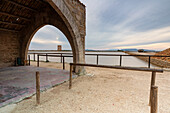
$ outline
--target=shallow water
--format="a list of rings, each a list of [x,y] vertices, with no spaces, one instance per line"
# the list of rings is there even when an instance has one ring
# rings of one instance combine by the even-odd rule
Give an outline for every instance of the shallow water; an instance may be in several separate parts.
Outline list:
[[[148,67],[148,63],[137,58],[132,56],[122,56],[122,66],[138,67]],[[99,65],[120,65],[120,56],[99,56],[99,61]],[[96,64],[97,62],[97,56],[92,56],[86,55],[86,58],[85,56],[86,63],[91,64]],[[118,54],[123,55],[127,53],[119,52],[86,52],[86,54]],[[51,62],[61,62],[61,58],[59,57],[48,57],[48,60]],[[73,61],[73,58],[71,58],[67,57],[66,59],[65,57],[65,62],[70,63],[74,62]],[[46,57],[44,56],[40,56],[40,60],[42,61],[46,61]],[[58,53],[72,53],[70,52],[55,52]],[[151,64],[152,69],[153,68],[158,67]],[[31,55],[31,60],[33,60],[33,55]],[[47,52],[45,53],[50,53],[48,52]],[[51,53],[56,53],[54,52],[53,52]],[[37,55],[36,58],[37,60]],[[37,50],[36,52],[38,52]]]

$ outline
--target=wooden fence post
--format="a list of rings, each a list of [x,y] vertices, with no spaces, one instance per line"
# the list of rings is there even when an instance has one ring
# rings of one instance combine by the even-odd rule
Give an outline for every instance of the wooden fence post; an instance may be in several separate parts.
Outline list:
[[[151,89],[151,93],[152,91],[151,96],[151,113],[157,113],[158,111],[158,87],[156,86],[152,86]]]
[[[151,95],[152,91],[151,90],[152,86],[155,86],[156,73],[157,72],[152,72],[151,80],[150,93],[149,104],[151,107],[151,96],[152,94]]]
[[[40,73],[38,72],[36,72],[36,103],[39,104],[40,104]]]
[[[73,65],[70,65],[70,72],[69,85],[69,89],[73,88],[72,87],[72,71]]]

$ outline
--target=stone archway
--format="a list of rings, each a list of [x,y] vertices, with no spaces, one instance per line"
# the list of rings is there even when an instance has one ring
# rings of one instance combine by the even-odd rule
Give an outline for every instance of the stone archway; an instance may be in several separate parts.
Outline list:
[[[33,36],[36,32],[38,30],[43,26],[46,25],[52,25],[58,28],[67,38],[71,46],[73,53],[74,59],[73,57],[73,62],[76,63],[84,63],[85,61],[85,10],[85,6],[78,0],[51,0],[39,1],[34,0],[36,1],[31,1],[39,5],[40,9],[34,6],[34,8],[31,4],[27,3],[23,4],[23,5],[18,1],[14,4],[14,2],[10,2],[10,3],[16,5],[17,7],[15,8],[22,7],[23,12],[24,11],[25,11],[24,15],[20,12],[17,14],[12,14],[9,12],[10,14],[2,13],[2,15],[11,16],[12,20],[14,17],[14,23],[18,22],[16,23],[18,24],[11,24],[11,22],[9,22],[9,28],[2,29],[7,31],[4,32],[5,34],[3,38],[8,37],[11,39],[15,36],[16,41],[18,45],[17,46],[16,51],[11,51],[12,54],[15,54],[15,56],[9,59],[10,64],[14,64],[16,57],[21,57],[23,62],[26,58],[26,56],[28,49],[28,47]],[[76,72],[82,73],[82,69],[77,67]],[[8,31],[12,31],[11,32],[10,34],[5,33]],[[7,23],[8,25],[8,20],[5,20],[5,24]],[[15,25],[19,26],[21,27],[12,27]],[[29,13],[25,13],[28,12],[29,9]],[[8,59],[6,58],[4,57],[4,59]],[[3,1],[6,2],[5,0]],[[35,12],[33,13],[30,12]],[[13,32],[18,32],[16,33]]]
[[[78,31],[79,30],[75,28],[73,29],[78,30],[74,32],[71,26],[68,21],[63,20],[59,14],[53,9],[49,7],[50,8],[47,8],[40,13],[34,17],[34,19],[30,25],[30,26],[27,27],[21,36],[22,39],[25,39],[23,40],[22,41],[22,50],[21,55],[23,59],[23,62],[26,58],[27,52],[28,52],[28,48],[33,36],[42,26],[47,25],[52,25],[59,29],[67,38],[71,46],[73,53],[73,62],[76,63],[83,63],[85,62],[84,55],[84,51],[85,51],[83,46],[84,46],[83,42]],[[80,69],[76,69],[78,70],[75,72],[82,73]],[[74,23],[73,21],[72,23]]]

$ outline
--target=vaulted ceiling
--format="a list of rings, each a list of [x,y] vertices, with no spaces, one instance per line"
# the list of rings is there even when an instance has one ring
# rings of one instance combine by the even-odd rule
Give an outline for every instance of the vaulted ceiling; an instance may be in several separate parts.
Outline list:
[[[30,23],[32,16],[39,12],[44,8],[48,6],[48,3],[44,0],[0,0],[0,30],[2,30],[14,32],[18,32],[22,30],[26,26]]]

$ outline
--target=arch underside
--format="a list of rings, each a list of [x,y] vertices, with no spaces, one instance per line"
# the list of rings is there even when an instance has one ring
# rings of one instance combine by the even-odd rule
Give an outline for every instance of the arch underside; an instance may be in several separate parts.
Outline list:
[[[38,30],[45,25],[52,25],[58,28],[67,38],[71,46],[73,53],[73,62],[76,63],[84,63],[85,61],[85,40],[85,6],[81,4],[79,0],[23,0],[1,0],[0,7],[0,50],[1,48],[0,55],[0,67],[6,67],[15,65],[16,59],[18,57],[22,58],[22,61],[26,60],[26,57],[28,50],[29,45],[33,36],[37,31]],[[76,68],[76,72],[81,72],[81,68]],[[75,6],[76,3],[76,8]]]
[[[69,22],[66,18],[64,19],[58,14],[62,12],[59,12],[59,13],[51,7],[49,7],[42,10],[38,15],[37,13],[31,21],[31,24],[25,29],[22,31],[22,35],[21,33],[20,36],[22,43],[21,47],[22,47],[20,54],[23,61],[27,58],[27,54],[30,43],[34,35],[39,29],[45,25],[52,25],[59,29],[67,38],[71,46],[73,54],[73,62],[76,63],[83,63],[85,62],[85,58],[84,55],[85,51],[83,46],[84,46],[83,42],[78,32],[76,34],[74,31],[72,28],[72,27]],[[74,70],[78,73],[82,73],[84,72],[83,68],[77,67],[78,68]],[[49,38],[48,36],[47,38]]]

